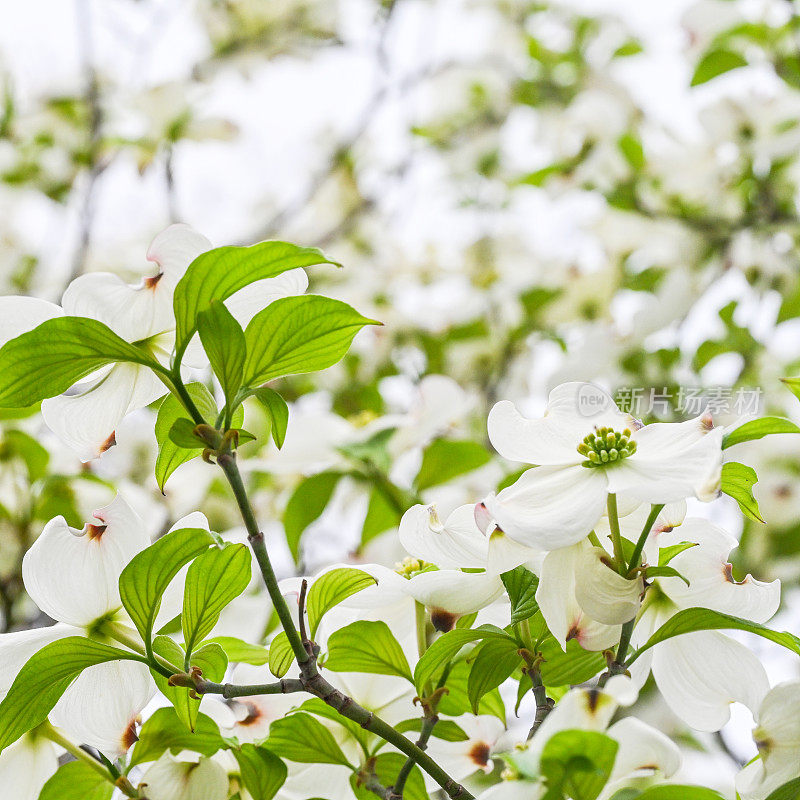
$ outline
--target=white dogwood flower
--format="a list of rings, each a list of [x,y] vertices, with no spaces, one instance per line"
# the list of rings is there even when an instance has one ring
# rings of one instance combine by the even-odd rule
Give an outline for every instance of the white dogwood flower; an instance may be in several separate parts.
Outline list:
[[[549,550],[572,545],[588,534],[601,517],[610,493],[647,503],[667,503],[694,496],[707,501],[718,495],[722,460],[721,445],[722,430],[713,428],[708,417],[701,417],[682,423],[657,423],[645,426],[617,409],[611,396],[590,383],[565,383],[551,391],[545,417],[533,421],[522,416],[510,401],[500,401],[489,414],[488,434],[496,450],[507,459],[536,465],[525,472],[514,484],[484,499],[485,505],[505,533],[522,544]]]
[[[754,716],[756,725],[753,731],[753,737],[759,751],[759,758],[746,765],[736,777],[736,789],[742,800],[763,800],[785,783],[800,777],[800,681],[795,680],[779,684],[769,691]]]
[[[24,557],[23,578],[27,592],[43,611],[57,622],[52,627],[0,636],[0,696],[7,692],[20,669],[34,653],[50,642],[68,636],[102,635],[103,624],[124,625],[120,612],[119,576],[130,559],[150,544],[142,520],[119,494],[111,503],[95,512],[95,521],[79,530],[69,527],[62,516],[52,520]],[[146,665],[136,661],[122,660],[92,666],[83,671],[67,689],[49,714],[49,720],[79,742],[96,747],[106,754],[115,756],[125,752],[134,740],[134,724],[140,712],[155,694],[155,686]]]
[[[0,755],[0,784],[7,796],[16,800],[37,800],[44,785],[58,768],[58,750],[53,742],[33,731],[25,734],[22,738],[5,749]]]
[[[665,640],[644,653],[631,665],[631,675],[641,685],[651,670],[657,686],[672,711],[693,728],[704,731],[718,731],[730,718],[730,704],[739,701],[753,711],[758,708],[769,687],[765,670],[759,659],[746,647],[723,633],[705,630],[688,633]],[[654,580],[633,634],[633,644],[641,647],[651,634],[679,611],[696,607],[705,608],[762,623],[773,617],[780,603],[780,581],[760,582],[748,575],[741,581],[734,581],[728,555],[737,543],[728,533],[704,519],[688,517],[676,531],[659,535],[659,545],[663,547],[691,541],[697,545],[678,553],[668,563],[689,581],[688,587],[680,577],[659,577]]]
[[[168,750],[148,768],[141,780],[140,787],[146,791],[146,796],[151,800],[224,800],[228,797],[229,781],[226,769],[214,759],[187,751],[172,755]]]
[[[211,242],[186,224],[174,224],[156,236],[147,252],[147,259],[157,265],[156,272],[136,285],[129,285],[116,274],[99,272],[84,274],[70,283],[62,297],[62,307],[29,298],[16,297],[0,298],[0,343],[26,332],[44,320],[61,315],[84,317],[100,321],[128,343],[145,344],[149,352],[162,364],[168,365],[174,343],[173,293],[176,286],[194,259],[212,247]],[[100,369],[66,394],[43,400],[42,415],[47,425],[86,462],[97,457],[114,444],[114,430],[127,413],[146,406],[165,393],[165,387],[149,368],[133,363],[119,363]],[[304,293],[309,282],[304,270],[296,268],[276,277],[254,282],[225,301],[230,311],[243,326],[260,310],[277,298]],[[192,345],[184,361],[202,367],[206,359],[200,347]]]

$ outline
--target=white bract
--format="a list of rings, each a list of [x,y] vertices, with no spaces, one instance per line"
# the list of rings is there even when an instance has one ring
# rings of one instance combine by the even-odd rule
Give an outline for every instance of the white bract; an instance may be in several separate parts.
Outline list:
[[[503,532],[522,544],[549,550],[574,544],[584,538],[600,519],[610,493],[648,503],[667,503],[695,496],[702,500],[711,500],[719,494],[722,430],[713,428],[707,416],[681,423],[657,423],[646,426],[618,410],[611,397],[593,384],[565,383],[551,391],[545,417],[536,421],[524,418],[508,400],[497,403],[489,414],[488,434],[496,450],[509,460],[536,465],[510,486],[483,501]]]

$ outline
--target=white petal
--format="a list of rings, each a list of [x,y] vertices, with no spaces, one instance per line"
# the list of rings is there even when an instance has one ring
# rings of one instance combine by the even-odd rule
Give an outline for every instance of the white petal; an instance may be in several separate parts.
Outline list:
[[[183,276],[191,262],[202,253],[212,249],[213,245],[208,239],[184,223],[178,223],[169,226],[154,238],[147,252],[147,260],[157,263],[163,276],[163,280],[168,281],[173,287]]]
[[[491,753],[497,741],[506,728],[497,717],[484,715],[479,716],[465,715],[454,720],[468,736],[467,740],[450,742],[434,737],[429,741],[428,752],[456,781],[460,781],[479,770],[489,774],[493,768]]]
[[[550,552],[545,558],[542,565],[539,584],[536,594],[536,599],[548,627],[562,648],[566,648],[566,642],[571,639],[577,639],[581,646],[589,650],[602,650],[612,646],[619,640],[621,625],[607,626],[588,617],[578,604],[575,595],[575,567],[582,550],[591,547],[586,541],[575,545]]]
[[[576,600],[586,614],[598,621],[607,624],[622,624],[633,618],[638,610],[643,589],[643,581],[640,575],[630,581],[608,565],[608,554],[601,547],[581,547],[575,566],[576,582]]]
[[[716,631],[697,631],[669,639],[655,646],[652,664],[652,670],[657,686],[671,710],[693,728],[702,731],[717,731],[730,720],[730,703],[739,701],[752,710],[756,710],[769,688],[769,683],[763,666],[756,656],[747,648],[727,636]]]
[[[65,313],[72,316],[88,317],[102,322],[124,340],[130,342],[140,341],[175,328],[175,323],[172,308],[172,290],[166,281],[159,280],[155,282],[146,280],[139,286],[131,286],[113,273],[88,273],[73,280],[64,293],[62,300]]]
[[[544,550],[551,550],[571,545],[587,536],[602,515],[607,500],[607,483],[604,470],[586,468],[579,465],[570,467],[539,467],[528,470],[512,485],[484,500],[486,507],[505,533],[521,544]]]
[[[36,327],[43,322],[63,315],[62,309],[57,305],[37,298],[24,296],[5,296],[0,298],[0,347],[8,341]]]
[[[211,758],[199,757],[194,762],[177,758],[166,752],[144,774],[141,784],[146,786],[147,797],[151,800],[224,800],[228,797],[229,781],[226,770]]]
[[[164,388],[149,369],[134,364],[120,363],[113,366],[105,376],[78,394],[60,396],[44,400],[42,404],[42,413],[46,424],[55,434],[78,454],[82,461],[89,461],[97,457],[114,444],[114,431],[125,415],[134,409],[144,407],[164,393]]]
[[[687,549],[673,558],[669,563],[689,581],[689,586],[676,578],[661,582],[672,601],[682,608],[702,607],[761,623],[766,622],[775,614],[780,604],[780,581],[764,582],[756,580],[749,573],[742,581],[734,582],[728,560],[731,549],[739,544],[727,532],[703,519],[693,518],[685,521],[680,530],[681,539],[698,542],[698,546]]]
[[[626,717],[608,727],[607,734],[616,740],[620,745],[609,782],[624,777],[641,770],[657,770],[665,777],[671,777],[681,766],[681,756],[679,748],[669,737],[649,725],[634,717]]]
[[[53,742],[27,733],[23,738],[6,748],[0,755],[0,785],[5,796],[14,800],[37,800],[44,785],[58,768],[58,758]]]
[[[627,493],[632,497],[648,503],[670,503],[694,496],[704,501],[708,501],[718,496],[722,461],[721,438],[723,434],[722,429],[714,429],[701,439],[686,447],[661,448],[653,445],[653,440],[662,436],[647,438],[646,427],[634,435],[638,448],[634,454],[618,462],[611,468],[607,468],[609,491]]]
[[[207,517],[202,512],[194,511],[181,518],[170,528],[169,532],[186,528],[197,528],[210,531],[209,523]]]
[[[550,417],[533,420],[523,417],[511,401],[500,401],[491,410],[488,419],[488,435],[493,446],[501,456],[510,460],[539,465],[564,465],[579,464],[583,459],[576,449],[585,435],[591,431],[590,424],[582,434],[571,425],[565,425]]]
[[[0,635],[0,700],[4,697],[13,683],[18,673],[31,656],[46,645],[59,639],[68,636],[78,635],[80,631],[72,626],[57,624],[51,626],[4,634]]]
[[[540,800],[547,792],[546,786],[541,782],[521,780],[502,781],[479,794],[476,800]]]
[[[92,666],[84,670],[67,689],[49,715],[50,720],[78,742],[95,747],[111,758],[125,753],[135,740],[133,733],[133,724],[140,713],[157,691],[146,664],[132,661],[113,661]]]
[[[475,524],[473,505],[465,505],[458,508],[442,523],[434,506],[415,505],[406,512],[401,519],[398,532],[401,543],[408,553],[414,557],[441,567],[456,568],[485,568],[487,559],[488,541]]]
[[[119,574],[133,556],[150,544],[142,521],[121,496],[117,495],[112,503],[94,513],[97,523],[86,525],[81,532],[69,527],[62,516],[50,521],[23,559],[22,572],[26,591],[41,609],[52,618],[76,626],[84,626],[121,607],[118,585]]]
[[[243,328],[247,325],[254,316],[274,301],[285,297],[302,295],[308,289],[308,276],[304,269],[298,268],[281,274],[275,277],[261,280],[250,284],[237,292],[224,303]]]
[[[468,614],[479,610],[490,604],[501,595],[504,589],[503,584],[499,576],[486,573],[466,573],[455,570],[437,570],[418,574],[407,581],[406,592],[433,611],[441,611],[456,615]]]
[[[530,569],[532,564],[540,564],[545,555],[543,551],[520,544],[504,533],[501,529],[497,528],[491,534],[489,538],[488,557],[486,568],[488,572],[495,574],[501,574],[524,564]]]

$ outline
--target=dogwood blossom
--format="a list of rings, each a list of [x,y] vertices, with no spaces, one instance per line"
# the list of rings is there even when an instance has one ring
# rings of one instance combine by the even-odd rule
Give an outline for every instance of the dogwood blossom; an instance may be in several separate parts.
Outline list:
[[[507,459],[536,465],[510,486],[483,500],[488,510],[506,534],[520,543],[549,550],[574,544],[587,535],[600,518],[610,493],[618,493],[640,502],[667,503],[694,496],[706,501],[715,498],[719,490],[722,455],[720,445],[723,430],[713,428],[708,417],[699,417],[684,423],[657,423],[645,426],[617,409],[611,396],[592,384],[565,383],[551,391],[545,416],[540,420],[525,419],[508,400],[499,402],[490,412],[488,424],[489,437],[497,451]]]

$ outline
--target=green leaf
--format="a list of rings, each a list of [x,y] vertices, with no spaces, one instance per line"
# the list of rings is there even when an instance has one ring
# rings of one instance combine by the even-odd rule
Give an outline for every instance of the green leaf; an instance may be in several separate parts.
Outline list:
[[[340,266],[337,262],[331,261],[315,248],[305,248],[279,241],[266,241],[247,247],[228,246],[214,249],[202,254],[193,261],[176,287],[173,300],[176,323],[176,354],[181,357],[195,330],[198,314],[208,308],[213,300],[223,301],[244,287],[256,281],[273,277],[292,269],[326,263]]]
[[[703,84],[724,73],[747,65],[746,59],[738,53],[728,50],[718,49],[707,52],[701,59],[697,65],[691,80],[691,87]]]
[[[767,435],[786,433],[800,433],[800,428],[788,419],[777,417],[765,417],[752,420],[725,434],[722,441],[722,450],[740,443],[760,439]]]
[[[273,302],[253,318],[245,330],[247,349],[244,383],[249,386],[261,384],[278,377],[322,370],[338,362],[346,353],[356,333],[364,326],[381,324],[361,315],[346,303],[317,295],[303,295],[283,298]]]
[[[285,632],[280,632],[275,636],[270,644],[269,651],[269,658],[268,663],[270,672],[276,677],[281,678],[287,673],[294,660],[294,654],[291,645]]]
[[[736,500],[743,514],[754,521],[763,522],[757,503],[752,493],[752,487],[758,480],[756,472],[750,467],[738,462],[728,462],[723,464],[721,478],[721,491]]]
[[[620,151],[633,169],[637,171],[641,170],[645,164],[645,156],[641,140],[630,133],[624,133],[618,140],[618,146]]]
[[[691,608],[680,611],[664,623],[628,660],[627,665],[631,664],[638,656],[658,643],[682,634],[703,630],[739,630],[755,634],[778,644],[800,655],[800,638],[788,632],[778,632],[757,623],[704,608]]]
[[[438,713],[454,717],[473,712],[468,696],[468,686],[469,666],[466,661],[460,661],[451,666],[445,685],[447,693],[442,696],[438,706]],[[493,689],[487,693],[479,700],[478,713],[482,715],[494,715],[505,724],[506,720],[506,713],[504,704],[498,689]]]
[[[521,565],[501,575],[502,580],[510,599],[511,607],[511,623],[516,624],[533,616],[538,610],[538,605],[535,598],[535,594],[538,587],[538,577]]]
[[[674,568],[669,566],[648,566],[645,572],[647,579],[662,577],[676,577],[680,579],[688,586],[690,585],[689,580]]]
[[[151,669],[151,674],[158,688],[172,704],[178,717],[190,732],[196,729],[201,699],[193,697],[189,688],[169,685],[168,679]],[[191,654],[190,665],[200,669],[205,679],[216,682],[223,680],[227,664],[227,657],[223,649],[216,643],[207,643]],[[168,637],[160,635],[153,640],[153,651],[174,665],[183,665],[185,661],[185,653],[183,647]]]
[[[246,345],[242,328],[230,312],[220,300],[212,300],[207,308],[197,314],[197,327],[201,342],[210,362],[213,371],[219,380],[229,409],[233,410],[233,401],[241,385],[246,354]]]
[[[272,752],[264,747],[260,747],[252,744],[244,744],[238,749],[231,750],[239,766],[242,782],[250,795],[256,800],[271,800],[277,793],[287,778],[287,769],[284,763]]]
[[[20,430],[11,429],[5,431],[0,449],[0,462],[4,462],[12,458],[18,458],[25,464],[29,482],[32,483],[46,477],[50,456],[48,450],[32,437]]]
[[[259,387],[250,392],[263,406],[267,414],[270,425],[270,429],[273,440],[277,448],[282,449],[288,425],[289,411],[286,401],[276,392],[268,387]]]
[[[798,377],[784,378],[780,379],[791,392],[800,400],[800,376],[796,376]]]
[[[398,752],[387,752],[378,754],[374,761],[374,770],[379,781],[385,786],[391,786],[396,779],[399,772],[406,760],[406,756]],[[410,773],[403,792],[403,800],[429,800],[429,796],[425,788],[424,780],[421,771],[415,766]],[[351,786],[355,795],[358,800],[374,800],[376,795],[362,786],[358,785],[358,775],[354,773],[350,779]]]
[[[179,448],[191,450],[203,449],[209,446],[193,432],[196,426],[192,420],[185,417],[179,417],[172,425],[168,433],[170,441]]]
[[[474,714],[478,713],[478,702],[486,693],[499,686],[507,679],[522,662],[518,645],[510,639],[486,639],[478,645],[468,659],[472,664],[469,674],[467,690],[469,700]]]
[[[0,406],[17,408],[29,406],[44,399],[61,394],[77,382],[103,366],[117,362],[135,363],[157,370],[162,369],[158,362],[142,348],[125,342],[100,321],[79,317],[63,317],[45,321],[32,330],[7,342],[0,350]]]
[[[676,556],[680,553],[698,545],[694,542],[680,542],[682,543],[659,549],[659,557],[658,566],[665,566]]]
[[[313,697],[305,702],[294,711],[305,712],[313,714],[335,722],[339,725],[346,729],[361,746],[366,755],[369,753],[369,742],[371,734],[357,723],[343,716],[338,712],[319,698]]]
[[[784,784],[780,787],[772,792],[767,796],[766,800],[798,800],[800,797],[800,776]],[[667,800],[667,798],[657,798],[657,800]],[[652,800],[656,800],[654,797]]]
[[[17,675],[7,694],[0,703],[0,752],[30,730],[45,721],[50,711],[74,679],[87,667],[116,660],[145,661],[142,657],[125,650],[107,645],[79,636],[74,636],[61,639],[46,645],[31,656]]]
[[[723,795],[711,789],[693,785],[673,785],[655,786],[645,790],[638,796],[636,800],[723,800]],[[793,794],[791,798],[787,796],[784,800],[796,800]]]
[[[114,790],[114,785],[83,761],[73,761],[60,766],[44,785],[39,795],[39,800],[110,800]]]
[[[222,548],[214,547],[197,557],[187,571],[182,614],[182,628],[185,639],[187,652],[191,653],[196,643],[202,640],[215,626],[223,609],[245,590],[252,576],[251,558],[249,549],[243,544],[225,544]]]
[[[207,643],[215,643],[221,646],[230,662],[244,663],[259,666],[269,663],[269,651],[267,647],[246,642],[236,637],[228,636],[220,636],[207,640]]]
[[[350,766],[349,762],[329,730],[311,715],[304,713],[294,713],[272,722],[270,726],[269,737],[263,745],[283,758],[302,763],[326,763]]]
[[[424,453],[420,469],[415,479],[415,485],[418,491],[442,484],[458,476],[472,471],[490,462],[491,456],[484,446],[476,442],[468,440],[457,441],[438,439],[428,446]]]
[[[120,596],[124,606],[145,642],[150,642],[155,621],[161,605],[161,599],[169,584],[182,567],[207,549],[214,542],[209,532],[198,528],[185,528],[170,532],[136,555],[124,568],[119,579]]]
[[[445,668],[465,645],[478,640],[489,638],[512,639],[505,632],[493,625],[483,625],[475,629],[455,629],[444,634],[434,641],[417,663],[414,674],[414,682],[418,692],[423,693],[426,683],[430,682],[435,683]]]
[[[374,485],[370,493],[368,506],[361,532],[360,547],[362,547],[378,535],[390,529],[398,526],[401,518],[401,514],[394,503],[390,502],[385,491]]]
[[[409,665],[403,650],[385,622],[361,620],[350,624],[334,632],[328,639],[328,654],[324,667],[337,672],[359,672],[377,674],[395,675],[413,682]]]
[[[299,558],[299,547],[302,534],[310,524],[316,520],[321,515],[328,503],[338,482],[343,474],[338,472],[322,472],[304,479],[295,489],[287,504],[283,517],[283,522],[288,546],[296,563]]]
[[[565,730],[555,734],[547,741],[540,758],[540,769],[551,792],[557,789],[566,793],[574,800],[595,800],[605,786],[612,771],[618,748],[618,742],[600,732],[577,730]]]
[[[189,449],[181,448],[172,441],[169,434],[175,422],[186,415],[186,411],[176,397],[171,394],[165,397],[159,409],[155,425],[155,434],[159,450],[155,467],[155,476],[162,493],[167,479],[180,465],[199,455],[195,448]],[[191,383],[186,386],[187,391],[206,422],[214,423],[218,413],[215,400],[207,388],[201,383]]]
[[[439,719],[432,731],[432,736],[449,742],[466,741],[470,738],[460,726],[451,720]],[[400,732],[421,732],[423,720],[418,717],[411,719],[405,720],[395,725],[395,728]]]
[[[313,639],[320,622],[325,613],[352,595],[370,586],[377,584],[377,579],[362,570],[347,567],[334,569],[325,573],[313,583],[308,593],[307,606],[310,634]]]
[[[174,754],[186,749],[209,757],[226,746],[216,723],[204,714],[198,714],[194,732],[189,731],[173,707],[163,707],[156,710],[146,721],[142,727],[130,761],[130,766],[155,761],[168,750]]]
[[[607,666],[602,653],[584,650],[577,641],[573,640],[567,643],[566,652],[562,651],[555,639],[549,638],[539,647],[546,660],[539,666],[544,685],[554,687],[584,683],[598,674]]]

